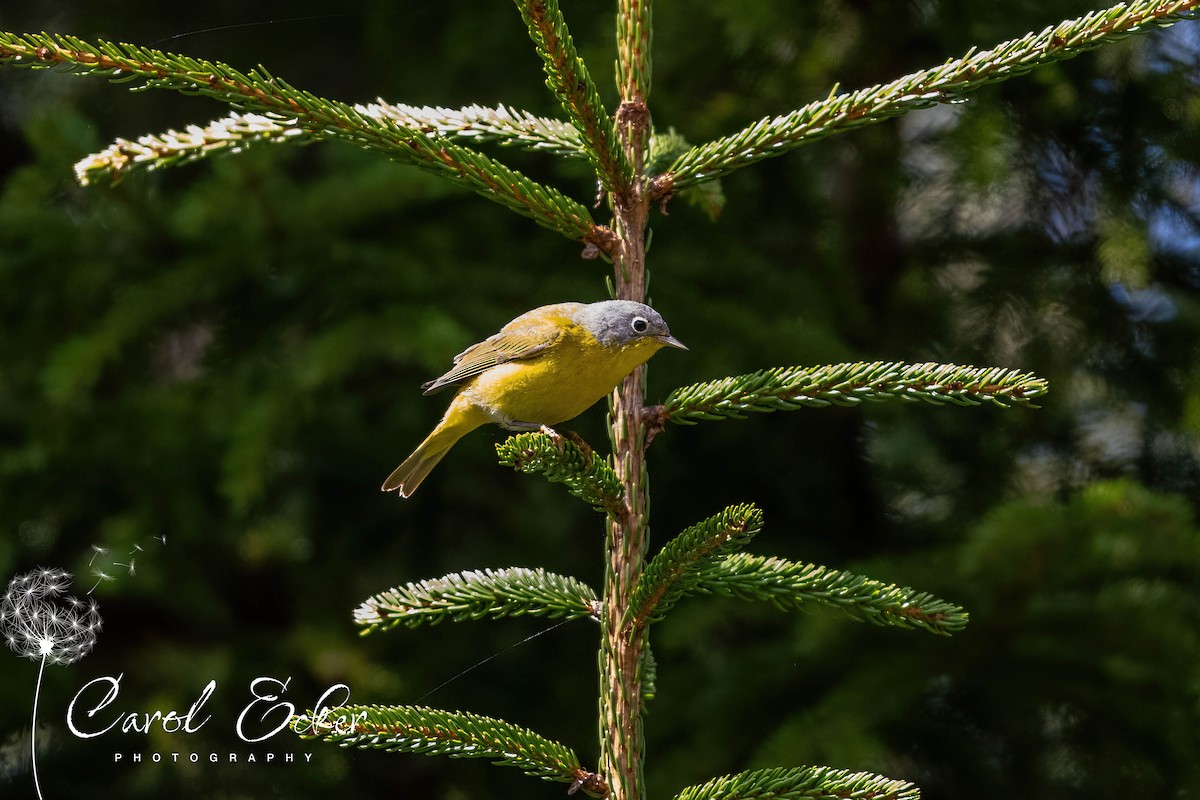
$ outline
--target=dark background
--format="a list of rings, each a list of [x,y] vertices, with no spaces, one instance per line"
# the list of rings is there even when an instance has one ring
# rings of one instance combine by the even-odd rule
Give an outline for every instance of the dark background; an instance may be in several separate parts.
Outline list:
[[[1192,797],[1200,793],[1200,491],[1200,435],[1199,26],[1186,22],[972,94],[972,99],[832,138],[726,178],[727,208],[714,224],[682,201],[653,218],[651,299],[691,351],[658,355],[649,374],[651,401],[682,384],[771,366],[888,359],[1021,367],[1051,381],[1040,411],[896,404],[779,414],[667,431],[651,448],[655,548],[686,525],[741,500],[761,504],[768,523],[752,550],[858,571],[960,601],[973,615],[967,630],[951,639],[710,598],[690,599],[654,631],[660,689],[646,720],[648,784],[657,799],[718,774],[762,766],[824,764],[917,781],[928,798]],[[481,763],[338,749],[281,735],[252,749],[233,734],[254,677],[292,678],[286,699],[306,708],[327,685],[346,682],[359,702],[413,703],[446,679],[542,628],[537,620],[468,623],[357,638],[350,611],[368,595],[399,584],[473,567],[538,566],[602,584],[599,519],[562,490],[495,465],[493,427],[467,437],[409,502],[376,488],[437,420],[445,401],[417,391],[463,347],[543,302],[604,299],[604,264],[578,259],[580,247],[469,193],[343,144],[271,148],[126,180],[115,188],[78,188],[71,165],[114,139],[207,122],[225,110],[210,100],[8,68],[0,83],[0,579],[43,565],[70,569],[86,593],[92,544],[109,548],[110,563],[140,544],[136,572],[95,589],[106,625],[93,654],[71,667],[47,667],[39,715],[40,771],[46,797],[237,798],[561,796],[563,788]],[[447,105],[506,103],[542,114],[557,114],[517,11],[506,3],[155,3],[5,3],[0,27],[138,42],[248,68],[258,62],[298,86],[337,99]],[[1082,1],[661,2],[655,4],[653,119],[698,143],[829,93],[874,84],[1098,7]],[[421,702],[502,717],[567,744],[595,763],[595,627],[579,620],[500,656]],[[116,711],[186,710],[209,680],[219,682],[200,733],[75,739],[64,727],[66,704],[88,679],[124,674]],[[33,797],[25,751],[37,664],[0,652],[0,796]],[[612,4],[570,3],[568,21],[612,108]],[[594,190],[581,168],[543,155],[488,148],[514,166],[589,203]],[[130,764],[133,752],[201,754],[200,765]],[[595,445],[606,441],[599,407],[573,425]],[[285,752],[312,753],[311,764],[278,764]],[[273,765],[243,763],[248,752],[278,754]]]

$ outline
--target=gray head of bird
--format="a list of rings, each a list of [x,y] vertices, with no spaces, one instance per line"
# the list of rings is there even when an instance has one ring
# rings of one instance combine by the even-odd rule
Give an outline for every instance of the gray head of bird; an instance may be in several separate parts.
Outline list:
[[[578,322],[584,327],[605,347],[621,347],[644,342],[656,342],[660,345],[686,350],[682,342],[672,336],[666,323],[657,311],[645,304],[623,300],[609,300],[586,305],[578,314]]]

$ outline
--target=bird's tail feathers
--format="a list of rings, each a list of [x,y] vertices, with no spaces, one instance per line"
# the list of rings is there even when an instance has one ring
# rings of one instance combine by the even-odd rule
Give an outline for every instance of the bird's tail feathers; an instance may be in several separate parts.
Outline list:
[[[487,417],[473,408],[465,409],[469,413],[463,414],[452,405],[441,422],[410,456],[391,473],[381,488],[384,492],[396,491],[404,498],[411,496],[431,471],[462,436],[483,424]]]

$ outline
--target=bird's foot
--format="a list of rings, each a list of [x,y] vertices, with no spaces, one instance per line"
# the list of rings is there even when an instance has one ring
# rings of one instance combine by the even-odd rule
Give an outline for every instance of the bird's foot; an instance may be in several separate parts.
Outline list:
[[[564,437],[548,425],[542,424],[539,428],[540,432],[550,437],[554,443],[559,453],[562,454],[565,448]]]

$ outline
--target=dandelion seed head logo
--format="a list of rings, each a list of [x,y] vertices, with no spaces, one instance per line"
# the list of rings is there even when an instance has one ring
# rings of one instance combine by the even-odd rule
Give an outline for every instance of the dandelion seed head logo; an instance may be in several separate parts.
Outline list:
[[[10,581],[0,604],[0,632],[9,648],[23,657],[56,665],[66,665],[78,661],[93,650],[102,622],[95,600],[85,601],[73,596],[64,596],[72,576],[64,570],[43,568],[17,576]]]
[[[10,649],[19,655],[40,662],[34,698],[30,743],[30,749],[35,787],[39,799],[43,797],[38,776],[36,739],[38,702],[45,664],[68,665],[81,659],[93,649],[101,624],[98,604],[93,600],[86,601],[66,594],[72,575],[62,569],[40,568],[11,579],[0,603],[0,633]]]

